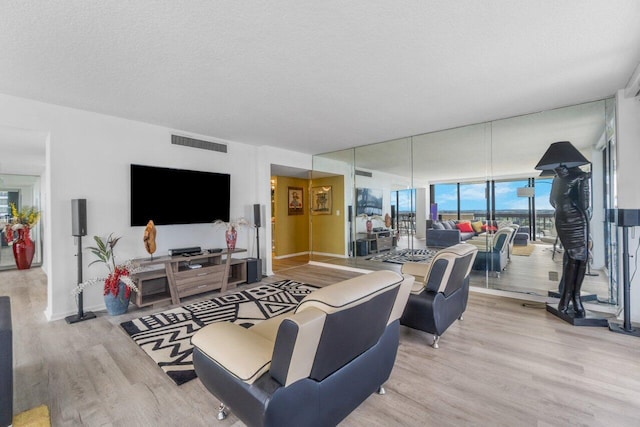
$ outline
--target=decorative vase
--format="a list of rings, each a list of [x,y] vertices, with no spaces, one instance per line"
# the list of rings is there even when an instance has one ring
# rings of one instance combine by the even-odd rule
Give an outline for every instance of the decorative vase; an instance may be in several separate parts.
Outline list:
[[[366,229],[369,234],[372,231],[373,225],[371,220],[369,219],[367,219],[366,224]]]
[[[229,251],[233,251],[235,249],[237,237],[237,232],[234,227],[233,229],[225,231],[225,236],[227,247]]]
[[[120,315],[126,313],[128,309],[131,294],[129,293],[127,291],[127,285],[123,282],[119,280],[118,287],[118,294],[114,296],[110,291],[104,297],[106,307],[109,315]],[[127,297],[127,292],[129,295]]]
[[[30,238],[30,229],[27,227],[17,229],[18,237],[13,244],[13,252],[17,268],[21,270],[30,268],[35,252],[35,247],[34,243]]]

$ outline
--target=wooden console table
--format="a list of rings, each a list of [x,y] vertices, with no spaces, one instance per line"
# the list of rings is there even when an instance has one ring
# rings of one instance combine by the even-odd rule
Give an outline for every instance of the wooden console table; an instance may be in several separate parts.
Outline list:
[[[393,239],[392,232],[395,230],[391,230],[373,231],[365,233],[357,233],[357,240],[363,240],[367,241],[367,247],[368,253],[378,253],[383,250],[388,250],[392,249],[393,245]]]
[[[139,307],[168,302],[179,304],[181,298],[206,292],[218,290],[222,293],[247,280],[246,267],[246,259],[232,258],[233,253],[247,252],[245,249],[237,248],[230,253],[227,249],[220,252],[212,253],[205,251],[201,254],[188,256],[167,256],[135,259],[131,261],[137,266],[146,267],[143,271],[136,273],[133,277],[139,290],[135,295],[134,304]]]

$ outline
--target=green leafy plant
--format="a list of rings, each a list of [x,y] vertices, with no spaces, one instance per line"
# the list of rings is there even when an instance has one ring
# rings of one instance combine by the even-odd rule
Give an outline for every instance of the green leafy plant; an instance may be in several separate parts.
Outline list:
[[[77,285],[73,292],[77,294],[83,290],[87,286],[100,282],[104,282],[104,295],[112,294],[113,296],[118,297],[119,291],[119,282],[121,281],[126,285],[124,298],[129,298],[131,291],[138,292],[138,289],[130,275],[140,270],[129,261],[117,265],[114,249],[121,237],[115,237],[112,232],[105,240],[99,236],[93,236],[96,245],[86,248],[97,258],[88,265],[90,266],[98,262],[104,264],[107,268],[109,273],[106,277],[93,279],[89,280]]]

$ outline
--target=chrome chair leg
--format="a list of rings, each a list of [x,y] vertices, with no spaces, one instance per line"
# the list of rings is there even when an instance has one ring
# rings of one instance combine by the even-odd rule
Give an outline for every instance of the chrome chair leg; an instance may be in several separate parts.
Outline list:
[[[463,318],[463,315],[460,315],[459,320],[461,321],[465,320]]]
[[[434,349],[438,349],[439,347],[438,343],[440,338],[440,336],[436,335],[434,335],[433,340],[432,346]]]
[[[386,393],[386,391],[382,385],[378,387],[377,393],[380,395],[385,395]]]
[[[220,405],[218,409],[217,419],[221,421],[222,420],[226,419],[226,418],[228,414],[225,407],[224,403],[220,403]]]

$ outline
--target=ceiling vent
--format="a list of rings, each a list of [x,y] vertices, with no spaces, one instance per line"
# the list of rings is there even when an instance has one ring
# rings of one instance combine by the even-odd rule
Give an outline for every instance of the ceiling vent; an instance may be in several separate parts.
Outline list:
[[[208,141],[200,140],[182,136],[175,135],[171,135],[171,142],[172,144],[185,146],[219,152],[223,153],[227,153],[227,145]]]
[[[636,97],[640,96],[640,64],[638,64],[629,81],[625,89],[625,97],[627,98]]]
[[[372,177],[372,173],[371,172],[359,170],[355,170],[355,175],[368,177]]]

